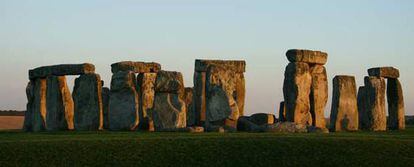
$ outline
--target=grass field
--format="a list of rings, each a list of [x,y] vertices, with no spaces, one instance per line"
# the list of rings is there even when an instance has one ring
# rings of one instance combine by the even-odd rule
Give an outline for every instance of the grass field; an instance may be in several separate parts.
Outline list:
[[[116,165],[125,166],[300,166],[414,166],[414,126],[404,131],[378,132],[335,133],[327,134],[292,134],[270,133],[228,133],[224,134],[212,133],[191,134],[187,133],[154,133],[132,132],[72,132],[44,133],[26,133],[14,131],[0,131],[0,166],[18,166],[22,165],[31,166],[45,165],[50,166],[112,166]]]

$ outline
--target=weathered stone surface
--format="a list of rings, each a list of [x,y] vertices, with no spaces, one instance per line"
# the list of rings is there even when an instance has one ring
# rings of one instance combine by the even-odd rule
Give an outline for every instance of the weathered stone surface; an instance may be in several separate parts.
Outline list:
[[[153,62],[138,62],[128,61],[125,61],[121,62],[115,63],[111,65],[111,69],[112,73],[116,73],[120,71],[131,71],[137,73],[155,73],[161,70],[161,65],[157,63]]]
[[[47,76],[46,103],[46,130],[50,131],[67,130],[68,128],[68,124],[71,124],[73,127],[73,101],[70,95],[69,89],[66,84],[66,80],[65,76]],[[66,120],[67,116],[70,120]]]
[[[285,122],[286,120],[286,112],[285,103],[283,100],[281,103],[280,101],[279,110],[279,122]]]
[[[186,108],[185,103],[180,97],[178,94],[160,92],[156,92],[155,97],[153,110],[152,108],[152,115],[155,131],[162,131],[166,129],[173,129],[182,128],[186,127]]]
[[[369,122],[369,129],[375,131],[385,131],[387,126],[386,121],[387,121],[385,105],[385,92],[386,90],[385,85],[385,81],[383,78],[377,77],[365,77],[364,80],[367,98],[366,102],[368,114]]]
[[[26,105],[26,111],[24,117],[23,130],[29,132],[27,131],[32,131],[33,117],[33,108],[32,108],[34,96],[34,81],[29,81],[26,87],[26,93],[27,101],[28,101]]]
[[[200,133],[204,132],[204,127],[196,126],[192,126],[194,127],[189,127],[189,132],[192,133]]]
[[[203,125],[206,119],[206,72],[194,72],[194,76],[193,80],[194,84],[194,91],[193,100],[194,106],[195,120],[195,124],[198,125]]]
[[[181,73],[180,72],[168,71],[159,71],[157,74],[155,85],[155,91],[158,92],[177,93],[179,93],[181,96],[184,92],[184,86],[183,77]]]
[[[310,72],[309,65],[305,63],[298,62],[296,63],[289,63],[285,71],[285,76],[283,88],[286,110],[286,119],[287,121],[305,125],[312,125],[312,117],[310,111],[310,98],[309,100],[312,78]]]
[[[326,64],[327,60],[328,54],[324,52],[318,51],[307,50],[291,49],[292,50],[288,50],[286,54],[287,58],[290,62],[302,62],[312,64],[318,64],[322,65]]]
[[[102,95],[101,97],[102,90],[102,86],[100,76],[97,74],[85,74],[75,79],[75,85],[73,91],[74,111],[74,126],[76,130],[98,130],[103,128],[103,114]]]
[[[110,89],[106,87],[103,87],[102,90],[102,96],[103,112],[103,128],[105,129],[109,129],[109,103]]]
[[[186,113],[187,119],[187,126],[196,126],[196,120],[197,120],[194,107],[195,107],[193,101],[193,88],[189,87],[187,87],[186,89],[185,87],[185,91],[184,102],[185,100],[187,115]]]
[[[399,70],[393,67],[375,67],[377,68],[372,68],[368,69],[368,72],[369,76],[381,77],[390,78],[399,78]]]
[[[74,75],[90,74],[95,72],[95,67],[93,64],[85,63],[83,64],[66,64],[49,66],[45,66],[29,70],[29,79],[41,78],[45,78],[45,77],[54,75],[55,76]]]
[[[109,120],[109,130],[134,130],[138,128],[139,122],[139,97],[136,91],[136,80],[134,72],[130,71],[119,71],[121,72],[114,73],[111,80],[111,85],[109,101],[109,112],[108,116]]]
[[[229,119],[234,121],[233,127],[236,128],[237,120],[239,117],[239,111],[237,103],[234,98],[234,94],[236,89],[236,84],[235,80],[236,74],[234,71],[228,70],[226,68],[218,66],[210,66],[210,67],[207,73],[206,84],[206,121],[211,122]]]
[[[390,129],[397,130],[401,130],[405,129],[405,114],[404,101],[402,87],[400,81],[397,79],[391,79],[391,78],[387,80],[387,97],[388,103],[389,121],[388,126]]]
[[[368,111],[367,108],[368,108],[366,100],[367,100],[367,95],[366,91],[365,86],[360,86],[358,90],[357,101],[359,120],[359,129],[368,130],[370,125],[370,119],[368,115]]]
[[[242,73],[245,72],[246,62],[242,60],[204,60],[196,59],[195,62],[195,71],[198,72],[207,72],[209,67],[212,66],[216,66],[227,67],[228,69],[238,73]]]
[[[334,77],[333,82],[333,92],[331,112],[330,121],[330,131],[354,131],[358,130],[358,115],[356,95],[356,87],[355,78],[352,76],[339,75]]]
[[[143,130],[154,131],[152,116],[150,112],[153,107],[155,95],[155,85],[157,74],[158,73],[140,73],[137,78],[137,89],[139,96],[140,94],[139,107],[139,115],[140,119],[139,128]]]
[[[34,132],[45,130],[46,112],[46,88],[47,86],[46,79],[34,79],[36,80],[31,80],[27,86],[26,91],[27,96],[28,100],[27,106],[27,110],[25,114],[25,118],[24,125],[23,129],[26,131],[36,131]]]
[[[235,76],[235,94],[234,92],[235,100],[236,100],[239,111],[239,116],[243,116],[244,114],[245,95],[246,90],[245,89],[245,81],[244,74],[242,73],[236,73]]]
[[[252,115],[249,117],[249,120],[255,124],[260,126],[265,125],[274,124],[276,121],[276,119],[274,115],[273,114],[261,113],[257,113]]]
[[[327,103],[328,97],[328,86],[327,75],[325,67],[321,65],[314,65],[310,68],[310,72],[312,77],[312,82],[310,90],[310,111],[312,116],[312,120],[313,126],[324,128],[326,127],[325,119],[324,115],[325,107]]]
[[[307,126],[302,124],[297,124],[293,122],[279,122],[274,124],[265,126],[264,131],[267,132],[274,132],[291,133],[307,133]]]

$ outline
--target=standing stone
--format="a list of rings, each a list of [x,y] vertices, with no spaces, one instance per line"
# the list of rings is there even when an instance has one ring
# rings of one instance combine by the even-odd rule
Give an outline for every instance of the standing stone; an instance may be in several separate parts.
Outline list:
[[[368,119],[369,117],[369,129],[375,131],[385,131],[387,126],[386,122],[387,120],[385,106],[385,81],[383,78],[379,77],[365,77],[364,79],[366,91],[366,96],[367,100],[366,100]]]
[[[206,72],[194,72],[194,93],[193,98],[194,96],[193,102],[195,106],[194,108],[195,112],[195,119],[194,121],[196,125],[200,125],[199,126],[204,124],[206,119],[206,93]]]
[[[242,73],[236,73],[235,82],[235,99],[237,103],[239,111],[239,116],[243,116],[244,114],[245,95],[246,90],[245,89],[245,81],[244,74]]]
[[[388,105],[389,119],[389,123],[388,125],[390,129],[397,130],[401,130],[405,129],[405,116],[404,101],[402,87],[398,79],[393,79],[391,78],[387,80],[387,95]]]
[[[308,125],[312,125],[312,117],[310,111],[310,91],[312,79],[310,72],[309,66],[307,63],[298,62],[294,63],[289,63],[285,71],[285,77],[284,81],[283,90],[286,108],[286,120],[290,122],[294,122],[298,124]]]
[[[26,107],[26,111],[24,117],[23,130],[27,132],[32,131],[33,117],[33,113],[34,89],[35,85],[34,81],[30,81],[26,87],[26,91],[27,101],[28,101]]]
[[[312,77],[312,81],[310,95],[310,111],[312,115],[312,120],[313,126],[321,128],[326,128],[326,126],[324,114],[325,108],[328,98],[328,86],[327,75],[325,67],[321,65],[315,65],[310,68],[310,72]]]
[[[155,92],[155,83],[157,75],[156,73],[140,73],[137,78],[137,86],[138,94],[140,95],[139,108],[139,113],[140,121],[139,125],[140,129],[151,131],[154,131],[152,116],[152,113],[150,113],[151,109],[153,108]]]
[[[74,103],[69,87],[68,88],[66,77],[62,76],[60,76],[59,78],[58,76],[59,86],[60,92],[61,92],[64,109],[65,120],[66,120],[68,130],[73,130],[74,128]]]
[[[280,101],[279,110],[279,122],[285,122],[286,120],[286,110],[285,103],[283,100],[281,103]]]
[[[103,87],[102,90],[102,95],[103,111],[103,128],[105,129],[109,129],[109,101],[110,89],[106,87]]]
[[[111,82],[110,96],[109,103],[109,112],[108,116],[109,120],[109,130],[134,130],[138,128],[139,120],[139,97],[136,91],[136,84],[135,73],[130,71],[120,71],[113,74]]]
[[[103,125],[103,114],[102,95],[101,97],[102,90],[102,86],[100,76],[97,74],[85,74],[75,79],[75,85],[73,91],[74,110],[74,126],[76,130],[82,130],[80,131],[89,130],[98,130],[102,129]]]
[[[370,125],[370,119],[368,115],[368,112],[367,107],[368,109],[367,102],[367,95],[366,91],[365,86],[360,86],[358,90],[357,101],[359,120],[359,129],[361,129],[368,130]]]
[[[172,130],[186,127],[186,106],[184,100],[182,99],[183,95],[184,86],[182,74],[178,72],[164,71],[158,71],[155,84],[155,96],[154,103],[152,111],[152,116],[155,130],[158,131]]]
[[[32,125],[32,131],[36,132],[39,131],[45,130],[46,110],[46,92],[47,84],[46,79],[35,79],[34,84],[34,93],[32,107],[33,114]]]
[[[64,103],[65,103],[63,96],[63,93],[60,88],[61,88],[59,80],[67,81],[66,80],[64,76],[60,77],[56,76],[48,76],[47,79],[46,102],[47,100],[46,107],[46,130],[50,131],[67,130],[68,126],[65,115],[65,107]],[[61,87],[65,87],[66,84],[65,82],[64,85]]]
[[[227,125],[226,126],[237,128],[237,120],[240,115],[238,106],[234,95],[236,90],[236,72],[228,70],[224,67],[218,66],[210,66],[210,67],[207,73],[206,84],[206,120],[208,123],[224,121],[224,125],[222,123],[221,126]]]
[[[186,89],[185,87],[185,91],[184,102],[185,100],[187,115],[186,113],[187,119],[187,126],[196,126],[196,122],[193,100],[193,88],[187,87]]]
[[[330,121],[330,127],[331,131],[344,131],[342,130],[350,131],[354,131],[358,130],[358,114],[356,96],[356,87],[355,78],[352,76],[347,76],[341,75],[339,76],[335,76],[333,80],[333,92],[331,112]]]

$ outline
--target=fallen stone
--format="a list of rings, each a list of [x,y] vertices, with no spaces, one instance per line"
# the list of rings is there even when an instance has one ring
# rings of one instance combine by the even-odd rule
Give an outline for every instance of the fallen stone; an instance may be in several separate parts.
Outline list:
[[[161,70],[161,65],[157,63],[153,62],[139,62],[127,61],[123,61],[121,62],[115,63],[111,65],[111,70],[113,74],[122,71],[131,71],[135,73],[156,73]]]
[[[308,133],[307,126],[302,124],[297,124],[293,122],[279,122],[274,124],[265,126],[264,131],[267,132],[273,132],[290,133]]]
[[[402,87],[400,81],[397,79],[393,79],[391,78],[387,80],[387,98],[388,102],[389,122],[388,127],[393,130],[404,130],[405,128],[405,116],[404,101]]]
[[[137,78],[137,83],[138,93],[140,96],[139,115],[140,119],[139,128],[143,130],[154,131],[152,116],[152,112],[151,114],[149,110],[153,108],[155,92],[155,85],[157,74],[158,73],[140,73]]]
[[[83,131],[100,130],[103,128],[103,117],[102,92],[102,86],[100,76],[97,74],[85,74],[75,79],[75,85],[73,91],[73,95],[72,93],[74,104],[74,124],[75,130]]]
[[[204,132],[204,128],[199,126],[192,126],[194,127],[189,127],[189,132],[192,133],[203,133]]]
[[[103,87],[102,90],[102,95],[103,111],[103,128],[105,129],[109,129],[109,103],[110,89],[106,87]]]
[[[294,63],[289,63],[285,71],[285,77],[283,86],[283,90],[285,102],[286,110],[286,119],[287,121],[305,125],[312,125],[312,117],[310,111],[310,90],[312,81],[312,77],[310,73],[309,65],[305,63],[299,62]]]
[[[274,115],[273,114],[261,113],[258,113],[251,115],[249,118],[250,121],[255,124],[259,126],[267,125],[272,124],[274,124],[276,121],[276,119]]]
[[[300,62],[312,64],[318,64],[322,65],[326,64],[328,55],[327,53],[319,51],[306,50],[294,49],[290,49],[292,50],[288,50],[286,54],[287,58],[290,62]]]
[[[48,76],[52,76],[52,75],[56,76],[73,75],[91,74],[95,72],[95,67],[93,64],[85,63],[83,64],[66,64],[49,66],[45,66],[29,70],[29,79],[34,80],[32,79],[41,78],[45,78]]]
[[[330,131],[354,131],[358,130],[358,113],[356,95],[356,87],[355,78],[352,76],[339,75],[334,77],[333,82],[333,92],[331,112],[330,121]]]
[[[178,94],[158,92],[157,91],[155,95],[154,106],[152,110],[152,115],[155,131],[162,131],[165,129],[173,129],[182,128],[186,127],[186,109],[185,102],[181,99],[180,98]]]
[[[216,66],[227,67],[228,69],[238,73],[242,73],[245,72],[246,62],[242,60],[204,60],[196,59],[195,62],[195,71],[198,72],[207,72],[209,67],[212,66]]]
[[[180,95],[184,94],[184,88],[183,77],[181,73],[180,72],[168,71],[159,71],[157,74],[155,85],[155,91],[158,92],[175,93],[179,93]]]
[[[325,134],[329,133],[329,131],[326,127],[322,127],[308,126],[307,129],[308,133],[325,133]]]
[[[250,117],[246,116],[242,116],[238,119],[237,126],[237,131],[252,132],[256,132],[263,131],[263,128],[262,128],[258,125],[254,123],[250,120]]]
[[[321,65],[315,65],[310,68],[310,72],[312,77],[312,82],[310,90],[310,112],[312,116],[312,120],[313,126],[324,128],[326,127],[325,119],[324,115],[325,107],[327,103],[328,97],[328,86],[327,75],[325,67]]]
[[[372,68],[368,69],[368,72],[369,76],[381,77],[390,78],[399,78],[399,70],[393,67],[375,67],[377,68]]]
[[[109,120],[109,130],[137,130],[139,123],[139,97],[136,91],[136,80],[134,72],[130,71],[119,71],[121,72],[114,73],[111,80],[111,87],[109,101],[109,112],[108,116]]]

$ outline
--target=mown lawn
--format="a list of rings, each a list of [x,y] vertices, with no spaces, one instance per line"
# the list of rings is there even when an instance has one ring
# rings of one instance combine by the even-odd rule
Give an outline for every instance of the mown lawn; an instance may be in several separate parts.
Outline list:
[[[404,131],[378,132],[333,133],[329,134],[294,134],[272,133],[228,133],[224,134],[212,133],[191,134],[187,133],[154,133],[132,132],[69,132],[45,133],[0,132],[0,166],[37,166],[41,165],[50,166],[213,166],[341,166],[414,166],[414,126]]]

